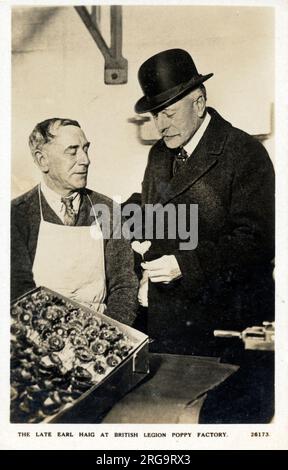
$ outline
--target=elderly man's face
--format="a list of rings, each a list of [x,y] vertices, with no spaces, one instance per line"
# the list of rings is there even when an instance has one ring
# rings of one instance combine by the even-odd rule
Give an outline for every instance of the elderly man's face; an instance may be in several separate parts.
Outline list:
[[[88,156],[88,152],[89,144],[83,131],[78,126],[69,125],[67,126],[61,126],[51,130],[55,137],[54,139],[43,146],[42,153],[45,159],[46,171],[46,180],[51,188],[62,194],[67,194],[81,188],[85,187],[87,183],[88,168],[90,163]]]
[[[164,109],[159,112],[152,113],[156,126],[167,147],[171,148],[171,149],[179,147],[186,144],[194,134],[200,126],[202,117],[205,110],[205,102],[202,94],[192,92],[180,100]],[[202,103],[199,102],[201,98]],[[204,109],[203,106],[203,101],[204,103]]]

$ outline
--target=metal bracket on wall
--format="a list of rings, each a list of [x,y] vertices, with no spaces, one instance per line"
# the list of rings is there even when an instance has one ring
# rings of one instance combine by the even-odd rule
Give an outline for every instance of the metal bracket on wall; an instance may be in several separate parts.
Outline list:
[[[105,84],[123,84],[127,83],[128,77],[128,61],[122,55],[122,6],[110,6],[110,22],[111,44],[109,48],[100,31],[97,19],[97,15],[95,15],[95,7],[92,7],[91,15],[86,6],[76,6],[74,7],[96,43],[102,54],[105,62],[104,79]]]
[[[151,121],[150,117],[146,116],[139,116],[137,115],[132,118],[128,118],[128,122],[136,125],[136,135],[139,142],[144,145],[153,145],[159,139],[146,139],[142,137],[142,126],[146,123],[150,122]]]

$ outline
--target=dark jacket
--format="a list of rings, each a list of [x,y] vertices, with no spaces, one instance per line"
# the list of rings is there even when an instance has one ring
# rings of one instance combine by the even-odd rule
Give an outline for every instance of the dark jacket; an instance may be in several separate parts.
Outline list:
[[[215,110],[207,108],[212,118],[204,135],[186,165],[172,178],[173,151],[167,148],[161,139],[151,149],[142,187],[142,204],[178,204],[198,204],[198,247],[189,251],[179,251],[179,236],[174,241],[167,238],[168,229],[166,225],[164,241],[154,239],[145,259],[149,260],[172,254],[177,258],[183,277],[167,285],[160,283],[149,284],[149,294],[148,333],[155,339],[154,348],[159,351],[199,354],[218,355],[229,340],[213,338],[213,329],[240,329],[272,319],[274,303],[271,260],[274,256],[274,173],[272,164],[266,151],[260,143],[244,132],[235,128],[221,117]]]
[[[11,298],[14,299],[35,287],[32,270],[36,250],[40,221],[40,215],[38,191],[38,186],[12,201],[11,220]],[[107,315],[120,321],[129,324],[133,322],[136,310],[138,281],[134,273],[134,264],[132,251],[129,242],[124,239],[115,239],[111,238],[104,240],[104,246],[107,292],[106,302],[107,306]],[[112,213],[112,199],[87,189],[82,192],[78,219],[76,225],[81,226],[90,226],[95,219],[90,215],[91,205],[86,194],[88,193],[93,204],[104,204]],[[57,224],[62,224],[62,222],[48,204],[42,194],[43,217],[46,221]]]

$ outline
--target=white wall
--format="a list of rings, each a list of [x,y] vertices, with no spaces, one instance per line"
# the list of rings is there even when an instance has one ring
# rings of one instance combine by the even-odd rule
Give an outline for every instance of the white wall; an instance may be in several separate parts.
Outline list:
[[[238,7],[152,6],[123,6],[123,54],[129,62],[128,85],[104,85],[104,62],[101,54],[73,7],[44,8],[16,7],[13,13],[12,147],[12,197],[16,196],[29,189],[39,181],[39,173],[32,161],[27,142],[28,136],[36,123],[49,117],[70,117],[78,120],[91,141],[89,187],[111,196],[120,194],[124,201],[132,192],[139,191],[149,148],[137,142],[135,125],[127,121],[134,116],[134,104],[142,95],[137,79],[138,68],[149,56],[166,48],[179,47],[187,49],[193,57],[200,73],[214,72],[215,76],[206,83],[208,102],[235,125],[253,134],[270,132],[270,107],[274,100],[274,17],[272,8]],[[273,159],[273,138],[266,144]],[[108,7],[103,7],[107,17]]]

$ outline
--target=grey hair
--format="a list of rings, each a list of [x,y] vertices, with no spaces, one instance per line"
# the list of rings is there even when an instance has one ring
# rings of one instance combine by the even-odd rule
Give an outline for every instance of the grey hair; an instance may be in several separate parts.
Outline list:
[[[51,118],[43,121],[37,124],[34,128],[32,132],[29,137],[29,146],[33,156],[35,155],[36,150],[42,150],[43,145],[51,141],[56,135],[52,133],[52,129],[56,124],[58,127],[62,126],[66,126],[70,125],[79,127],[80,129],[80,124],[76,121],[71,119],[57,118]]]
[[[191,93],[191,96],[193,96],[197,95],[197,92],[200,91],[203,96],[205,101],[207,101],[207,94],[206,89],[204,85],[205,84],[200,84],[197,88],[193,89]]]
[[[205,101],[207,101],[207,93],[206,88],[203,83],[199,86],[199,88],[201,91],[204,97]]]

